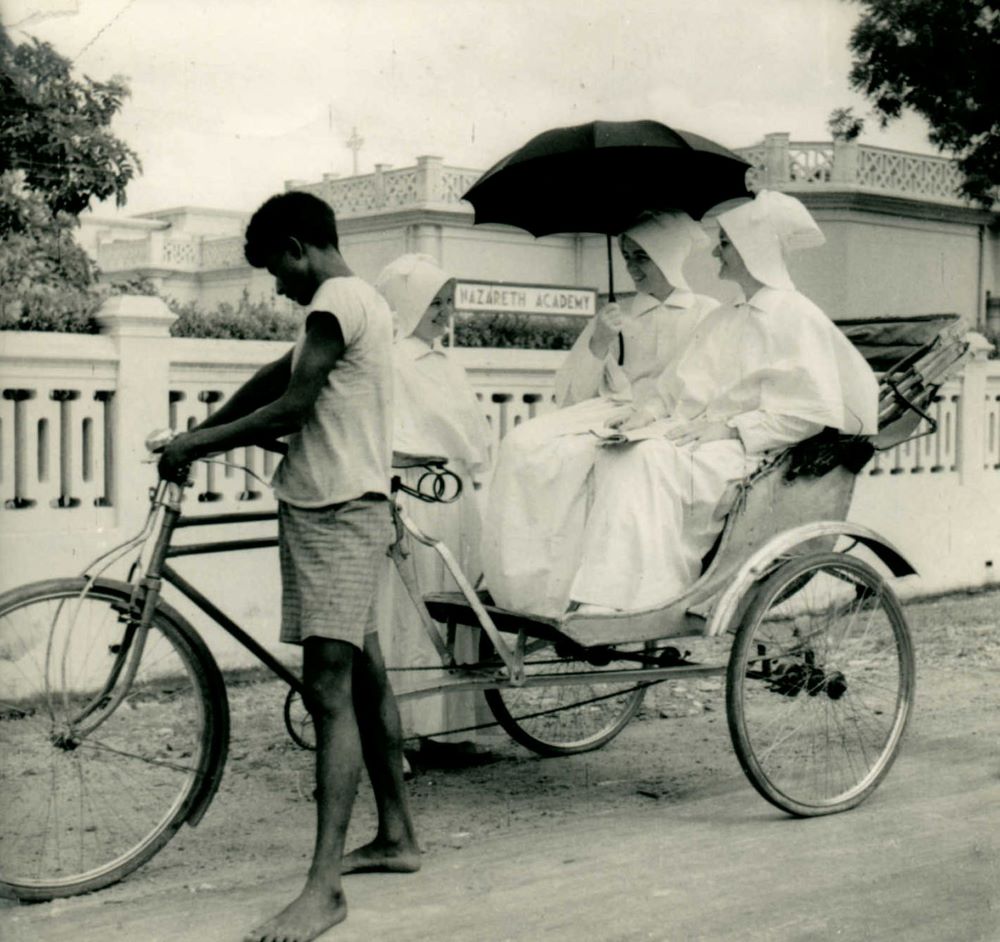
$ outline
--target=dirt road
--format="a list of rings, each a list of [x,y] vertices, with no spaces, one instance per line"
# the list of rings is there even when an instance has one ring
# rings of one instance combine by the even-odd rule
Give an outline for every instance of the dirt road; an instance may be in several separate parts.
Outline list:
[[[350,919],[323,939],[463,940],[759,940],[904,939],[908,942],[997,942],[1000,930],[1000,593],[908,606],[919,661],[918,706],[901,757],[874,797],[851,813],[811,820],[789,819],[760,799],[744,778],[730,747],[718,681],[658,687],[643,716],[604,750],[567,759],[539,760],[502,738],[489,741],[495,762],[465,769],[425,769],[410,783],[425,852],[423,871],[409,876],[356,875],[349,878]],[[0,909],[0,937],[7,942],[177,942],[233,939],[281,906],[299,887],[311,846],[310,757],[289,746],[279,724],[282,692],[275,684],[251,684],[231,690],[234,718],[232,758],[219,796],[200,827],[183,831],[154,862],[118,886],[75,900]],[[361,840],[373,823],[373,808],[365,792],[352,825],[353,841]]]

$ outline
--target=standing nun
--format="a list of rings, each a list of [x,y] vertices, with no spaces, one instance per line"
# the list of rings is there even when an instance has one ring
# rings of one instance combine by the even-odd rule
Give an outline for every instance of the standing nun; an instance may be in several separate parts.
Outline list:
[[[447,328],[453,309],[454,281],[429,255],[407,254],[386,265],[375,284],[394,312],[397,325],[394,352],[394,451],[447,457],[449,469],[461,479],[464,488],[458,500],[447,505],[405,498],[407,513],[420,530],[446,544],[464,572],[474,582],[480,572],[479,551],[481,523],[475,487],[490,465],[490,428],[463,369],[435,344]],[[426,737],[441,731],[476,725],[485,712],[478,692],[451,693],[401,700],[400,709],[405,735]],[[426,634],[418,612],[394,569],[394,599],[392,632],[385,646],[387,662],[393,666],[440,666],[440,658]],[[412,544],[413,560],[422,594],[457,589],[439,556],[428,547]],[[455,652],[458,662],[477,660],[478,629],[458,628]],[[418,686],[434,674],[401,672],[394,675],[393,686],[398,694]],[[415,488],[425,468],[400,470],[403,483]]]
[[[830,427],[850,436],[876,434],[878,383],[868,364],[833,322],[794,286],[784,261],[787,251],[823,244],[823,235],[802,202],[785,194],[763,190],[754,200],[718,215],[720,277],[738,283],[746,300],[717,308],[698,325],[684,351],[660,378],[656,392],[619,425],[624,430],[642,428],[645,440],[604,448],[595,466],[594,501],[588,515],[580,561],[569,594],[575,604],[625,612],[657,607],[678,596],[699,578],[702,562],[722,528],[736,489],[731,485],[753,471],[770,451],[782,449]]]
[[[557,615],[566,609],[570,584],[580,560],[580,543],[591,494],[592,470],[600,440],[590,431],[631,413],[633,403],[653,396],[657,379],[707,313],[719,305],[715,299],[693,293],[683,274],[683,264],[693,250],[709,244],[703,229],[685,213],[651,214],[621,236],[619,244],[637,291],[625,316],[617,304],[606,305],[583,331],[556,377],[556,401],[562,408],[519,425],[503,438],[490,488],[483,545],[483,564],[487,587],[498,605],[538,614]]]

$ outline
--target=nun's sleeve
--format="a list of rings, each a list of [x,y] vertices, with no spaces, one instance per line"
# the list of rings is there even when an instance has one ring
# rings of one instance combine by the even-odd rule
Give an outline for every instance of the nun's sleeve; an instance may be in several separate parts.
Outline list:
[[[589,342],[594,328],[592,320],[580,334],[555,377],[556,403],[561,408],[598,396],[602,389],[606,358],[597,358],[590,351]]]
[[[820,433],[826,427],[819,423],[795,416],[770,413],[762,410],[755,410],[737,415],[728,421],[729,427],[735,428],[748,454],[757,454],[791,445]]]

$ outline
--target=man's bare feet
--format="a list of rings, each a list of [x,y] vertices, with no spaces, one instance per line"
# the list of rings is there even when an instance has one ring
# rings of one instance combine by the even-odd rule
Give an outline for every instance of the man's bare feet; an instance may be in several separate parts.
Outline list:
[[[247,934],[243,942],[309,942],[346,918],[347,914],[346,900],[342,892],[332,894],[327,890],[307,886],[299,897],[272,919]]]
[[[369,843],[350,852],[342,858],[341,874],[364,872],[411,873],[419,871],[421,864],[419,848],[411,844],[393,844],[380,842],[376,839]]]

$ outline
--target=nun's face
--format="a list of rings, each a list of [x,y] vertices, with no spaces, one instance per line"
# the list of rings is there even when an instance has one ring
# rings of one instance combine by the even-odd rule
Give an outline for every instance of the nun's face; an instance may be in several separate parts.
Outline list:
[[[672,292],[673,288],[666,279],[656,264],[639,244],[627,235],[620,236],[620,248],[628,270],[637,290],[661,300],[665,299]]]
[[[720,279],[740,282],[750,275],[742,258],[724,230],[720,226],[719,233],[719,242],[711,254],[719,259],[721,263],[718,275]]]
[[[429,343],[443,335],[447,329],[449,321],[454,309],[454,281],[447,281],[431,301],[412,335]]]

